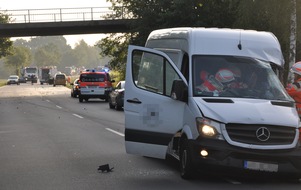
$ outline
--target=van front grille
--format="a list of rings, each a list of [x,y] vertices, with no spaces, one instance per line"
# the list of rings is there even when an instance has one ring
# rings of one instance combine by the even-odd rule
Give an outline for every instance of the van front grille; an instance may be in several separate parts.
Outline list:
[[[228,134],[228,135],[232,141],[246,144],[261,145],[288,145],[293,143],[296,133],[296,132],[295,128],[291,127],[282,126],[264,125],[259,125],[239,124],[226,124],[226,130]]]

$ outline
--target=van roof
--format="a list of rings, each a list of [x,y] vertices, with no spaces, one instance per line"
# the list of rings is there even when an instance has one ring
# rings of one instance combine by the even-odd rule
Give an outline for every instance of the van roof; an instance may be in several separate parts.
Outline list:
[[[252,57],[271,62],[283,67],[284,61],[280,45],[275,35],[270,32],[238,29],[218,28],[203,28],[182,27],[178,28],[172,28],[156,30],[149,35],[146,45],[147,47],[156,48],[168,48],[172,49],[175,47],[170,47],[170,43],[167,43],[167,40],[172,39],[174,45],[175,43],[175,39],[183,39],[184,41],[188,40],[192,43],[187,43],[187,48],[190,54],[213,55],[235,55],[239,56]],[[156,41],[160,39],[162,41],[166,40],[166,43],[156,43]],[[185,46],[185,42],[183,43],[179,43],[181,47]]]

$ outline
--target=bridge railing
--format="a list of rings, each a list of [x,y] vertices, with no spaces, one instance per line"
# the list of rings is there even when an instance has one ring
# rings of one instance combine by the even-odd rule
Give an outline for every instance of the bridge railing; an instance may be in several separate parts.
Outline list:
[[[13,10],[0,10],[0,14],[10,15],[9,16],[11,19],[10,23],[26,23],[49,22],[53,22],[74,21],[91,21],[96,20],[119,19],[123,19],[127,16],[124,15],[123,7],[120,7],[119,11],[115,12],[107,7],[84,7],[82,8],[64,8],[42,9],[35,9]],[[107,15],[111,15],[110,19]]]

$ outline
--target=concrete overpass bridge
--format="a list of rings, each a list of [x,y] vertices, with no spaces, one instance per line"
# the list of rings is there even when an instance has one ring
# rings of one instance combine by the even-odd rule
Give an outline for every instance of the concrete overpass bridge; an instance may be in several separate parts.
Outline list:
[[[0,37],[19,37],[42,36],[65,35],[81,34],[112,33],[125,33],[131,31],[131,24],[134,20],[127,17],[124,13],[124,7],[120,7],[119,11],[114,12],[107,7],[86,7],[82,8],[67,8],[45,9],[10,10],[0,10],[0,14],[5,14],[10,16],[11,20],[9,23],[0,23]]]

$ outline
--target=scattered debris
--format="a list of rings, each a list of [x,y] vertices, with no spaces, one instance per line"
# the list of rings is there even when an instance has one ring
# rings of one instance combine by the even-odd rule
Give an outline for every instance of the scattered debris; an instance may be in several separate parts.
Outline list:
[[[111,171],[115,168],[114,167],[110,168],[109,165],[110,164],[104,164],[106,165],[102,165],[98,167],[98,171],[101,172],[99,171],[104,172],[113,172]]]

